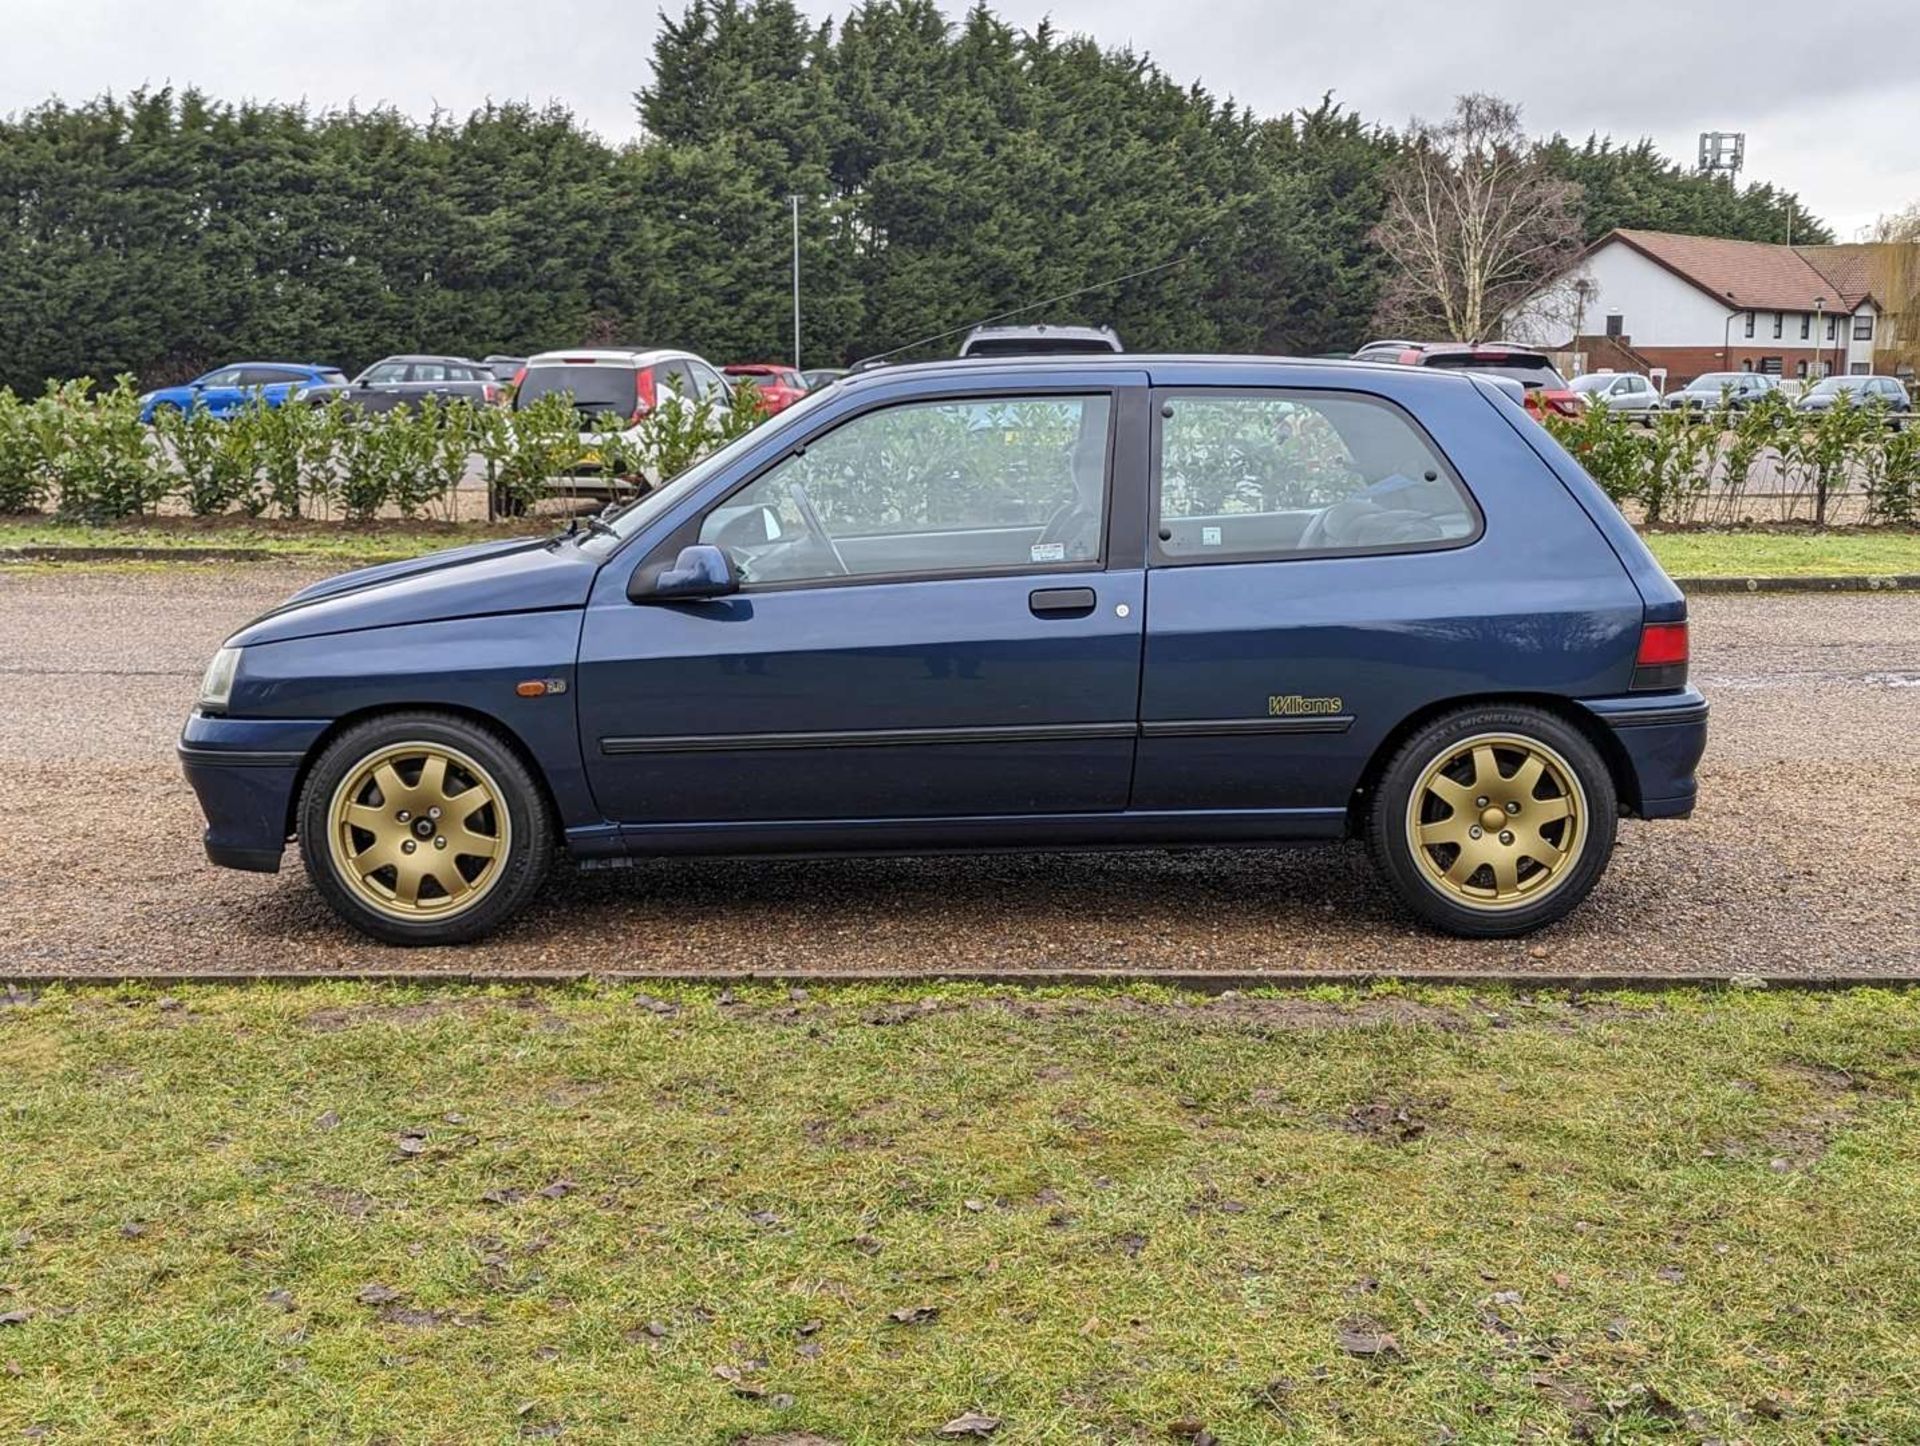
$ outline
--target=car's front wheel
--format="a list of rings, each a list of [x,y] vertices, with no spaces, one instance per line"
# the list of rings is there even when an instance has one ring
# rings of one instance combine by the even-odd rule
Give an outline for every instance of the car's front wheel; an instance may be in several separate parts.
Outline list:
[[[355,725],[332,741],[310,771],[301,794],[297,821],[302,857],[315,886],[340,918],[380,940],[403,945],[453,944],[477,938],[515,913],[539,887],[555,851],[555,830],[538,783],[516,753],[496,734],[456,715],[423,712],[383,716]]]
[[[1408,908],[1428,924],[1469,938],[1521,935],[1564,917],[1586,897],[1608,863],[1615,837],[1617,797],[1610,771],[1591,742],[1577,729],[1544,709],[1518,705],[1467,708],[1432,721],[1407,740],[1387,764],[1371,804],[1366,836],[1377,864]]]

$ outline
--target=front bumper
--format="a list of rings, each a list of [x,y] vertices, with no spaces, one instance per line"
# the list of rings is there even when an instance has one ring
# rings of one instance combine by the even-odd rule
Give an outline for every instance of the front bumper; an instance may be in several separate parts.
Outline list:
[[[1688,817],[1694,809],[1697,793],[1695,770],[1706,748],[1709,705],[1697,689],[1690,687],[1674,693],[1652,693],[1583,701],[1582,706],[1609,729],[1627,766],[1622,801],[1631,815],[1647,819]]]
[[[220,866],[259,872],[277,872],[290,833],[294,790],[310,747],[328,726],[327,720],[231,719],[194,711],[177,746],[185,777],[195,792],[207,822],[203,843],[210,860]]]

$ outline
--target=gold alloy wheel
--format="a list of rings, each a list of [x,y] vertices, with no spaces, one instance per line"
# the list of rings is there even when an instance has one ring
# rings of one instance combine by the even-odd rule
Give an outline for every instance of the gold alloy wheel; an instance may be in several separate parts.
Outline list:
[[[329,809],[329,846],[336,869],[349,890],[377,911],[401,920],[438,919],[461,913],[478,903],[498,881],[511,846],[511,823],[498,784],[472,757],[445,744],[418,742],[385,746],[358,763],[335,790]]]
[[[1568,876],[1586,844],[1586,796],[1571,766],[1557,752],[1535,739],[1488,733],[1453,744],[1425,769],[1408,802],[1408,842],[1426,880],[1449,899],[1482,910],[1503,910],[1530,904],[1556,889]]]

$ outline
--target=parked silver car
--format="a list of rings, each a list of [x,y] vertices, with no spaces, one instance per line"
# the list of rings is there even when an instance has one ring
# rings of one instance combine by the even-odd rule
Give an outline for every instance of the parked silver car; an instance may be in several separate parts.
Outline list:
[[[1634,373],[1612,372],[1595,372],[1575,378],[1569,384],[1570,388],[1581,397],[1585,405],[1604,405],[1614,410],[1641,412],[1657,409],[1661,404],[1661,394],[1648,377]]]

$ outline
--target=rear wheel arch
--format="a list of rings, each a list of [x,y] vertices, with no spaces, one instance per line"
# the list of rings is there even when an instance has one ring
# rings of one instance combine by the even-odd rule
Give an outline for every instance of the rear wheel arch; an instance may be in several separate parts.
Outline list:
[[[1551,714],[1582,734],[1605,762],[1619,800],[1627,811],[1637,811],[1640,802],[1636,776],[1627,754],[1612,730],[1576,702],[1557,695],[1520,692],[1500,692],[1454,696],[1431,703],[1406,716],[1383,738],[1370,757],[1347,804],[1347,836],[1358,838],[1365,832],[1368,807],[1386,768],[1410,737],[1436,719],[1463,709],[1515,705],[1534,707]]]

